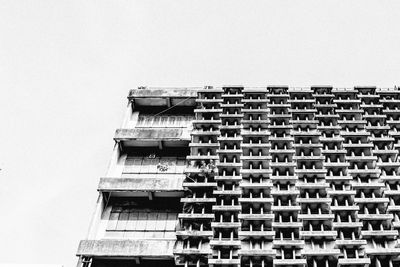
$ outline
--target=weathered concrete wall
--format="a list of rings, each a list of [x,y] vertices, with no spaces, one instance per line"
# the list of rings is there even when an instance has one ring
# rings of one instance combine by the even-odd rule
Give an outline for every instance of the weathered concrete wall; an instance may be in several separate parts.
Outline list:
[[[78,256],[114,256],[121,257],[126,256],[135,257],[133,256],[143,257],[162,258],[173,257],[173,248],[176,240],[82,240],[79,245],[77,253]]]
[[[152,192],[157,191],[183,191],[182,185],[185,175],[181,174],[177,174],[173,175],[165,175],[164,177],[144,178],[101,178],[98,189],[101,191],[148,191]]]
[[[155,98],[178,97],[187,98],[187,97],[191,97],[196,98],[197,96],[197,91],[201,89],[200,87],[198,88],[158,88],[136,89],[132,89],[129,94],[129,98],[145,97],[148,98],[152,97]]]
[[[117,129],[115,136],[115,140],[134,139],[139,139],[144,141],[161,140],[159,141],[180,140],[185,140],[190,141],[190,135],[188,129],[176,128],[170,128],[168,129]]]

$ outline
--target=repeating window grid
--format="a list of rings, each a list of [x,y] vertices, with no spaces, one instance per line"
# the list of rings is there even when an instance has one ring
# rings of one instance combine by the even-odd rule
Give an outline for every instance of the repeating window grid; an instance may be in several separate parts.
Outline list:
[[[111,211],[106,230],[109,231],[130,231],[153,232],[174,232],[176,226],[178,213],[174,212],[154,211],[150,211],[130,210],[124,209],[122,210],[117,208]]]
[[[176,116],[178,115],[166,115],[162,116],[146,115],[139,115],[138,122],[136,126],[136,128],[186,128],[191,126],[192,120],[194,120],[194,116],[190,115]]]
[[[123,170],[123,174],[168,174],[183,173],[186,165],[186,161],[184,158],[176,157],[158,157],[154,158],[142,157],[127,157]],[[165,166],[169,167],[165,169],[158,168],[162,165]]]

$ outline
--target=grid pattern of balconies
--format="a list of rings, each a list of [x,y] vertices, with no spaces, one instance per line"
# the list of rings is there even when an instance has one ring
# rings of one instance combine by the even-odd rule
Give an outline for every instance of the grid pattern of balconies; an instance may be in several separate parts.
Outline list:
[[[190,250],[180,263],[190,266],[210,265],[221,266],[308,266],[316,267],[343,266],[396,266],[400,250],[397,240],[400,223],[400,181],[398,156],[400,103],[399,91],[362,87],[345,89],[320,86],[308,88],[290,88],[283,86],[273,86],[266,88],[223,87],[219,89],[209,88],[200,91],[192,140],[192,155],[188,157],[196,171],[190,171],[191,181],[185,184],[199,207],[197,211],[184,209],[184,213],[191,213],[193,217],[183,220],[183,226],[202,231],[209,231],[185,236],[187,250],[195,246],[204,250]],[[197,224],[186,223],[192,220]]]
[[[94,235],[93,240],[84,240],[80,255],[83,267],[90,266],[93,258],[95,263],[107,258],[107,251],[116,250],[111,259],[122,256],[128,262],[132,258],[137,266],[150,266],[155,263],[188,267],[213,266],[279,267],[290,266],[328,267],[349,266],[400,267],[400,245],[398,240],[400,224],[400,95],[400,89],[381,89],[373,87],[335,88],[328,86],[319,86],[304,88],[291,88],[284,86],[255,87],[229,86],[216,88],[208,86],[204,88],[182,89],[183,96],[177,88],[169,98],[167,91],[146,89],[131,93],[130,98],[138,107],[137,123],[130,129],[121,129],[116,136],[119,154],[115,169],[119,170],[117,177],[111,176],[102,179],[99,188],[104,200],[99,207],[108,212],[108,225],[104,226],[105,234]],[[168,114],[158,115],[159,111],[176,107]],[[139,137],[144,128],[148,132],[145,139]],[[156,106],[157,111],[148,112],[148,106]],[[150,251],[152,246],[157,247],[160,253]],[[129,134],[121,136],[121,130]],[[98,212],[104,217],[105,212]]]

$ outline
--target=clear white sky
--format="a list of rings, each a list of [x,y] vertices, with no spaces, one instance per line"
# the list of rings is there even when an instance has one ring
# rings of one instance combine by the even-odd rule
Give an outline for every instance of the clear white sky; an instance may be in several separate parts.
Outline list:
[[[283,0],[271,1],[145,0],[141,1],[77,0],[16,0],[0,1],[0,169],[0,218],[0,262],[39,263],[62,264],[69,267],[76,263],[75,253],[79,240],[85,237],[97,195],[96,188],[99,177],[105,174],[113,143],[113,133],[122,120],[128,90],[139,85],[160,86],[192,86],[232,84],[254,85],[283,84],[294,86],[306,86],[316,84],[331,84],[337,86],[368,85],[389,86],[400,85],[400,1],[329,1]]]

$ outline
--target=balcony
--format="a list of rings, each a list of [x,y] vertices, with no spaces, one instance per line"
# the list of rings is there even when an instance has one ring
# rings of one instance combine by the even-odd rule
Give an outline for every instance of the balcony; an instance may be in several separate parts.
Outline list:
[[[107,199],[103,206],[99,209],[100,213],[98,218],[93,226],[95,227],[86,240],[81,240],[77,254],[79,256],[90,257],[95,260],[102,259],[106,260],[115,259],[126,259],[139,261],[143,260],[169,260],[173,259],[173,250],[176,239],[175,229],[178,223],[178,212],[182,209],[178,199],[166,199],[150,201],[144,198],[116,197],[112,197]]]
[[[128,99],[130,99],[136,107],[145,106],[163,106],[168,107],[176,105],[183,106],[195,106],[195,100],[197,97],[197,91],[203,88],[168,88],[144,87],[140,87],[137,89],[132,89],[129,94]]]
[[[114,140],[121,142],[123,146],[128,147],[178,147],[187,146],[191,139],[190,133],[192,129],[192,124],[194,120],[193,109],[184,108],[180,108],[176,114],[176,109],[167,110],[155,107],[150,110],[148,109],[138,109],[132,113],[130,118],[121,128],[116,130]]]
[[[174,197],[183,196],[183,189],[182,185],[185,178],[184,172],[186,167],[186,160],[184,156],[188,151],[180,149],[171,149],[167,151],[152,150],[151,148],[144,148],[139,152],[131,151],[127,151],[120,156],[114,169],[115,171],[106,177],[100,179],[98,190],[102,192],[111,192],[115,195],[126,195],[138,197],[145,197],[152,193],[152,197]]]

